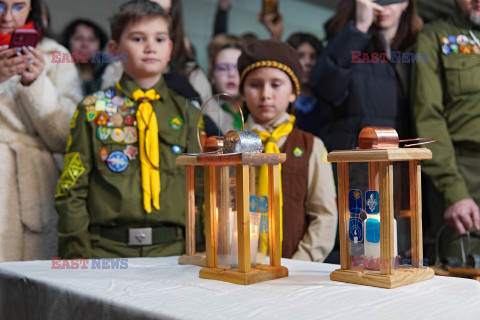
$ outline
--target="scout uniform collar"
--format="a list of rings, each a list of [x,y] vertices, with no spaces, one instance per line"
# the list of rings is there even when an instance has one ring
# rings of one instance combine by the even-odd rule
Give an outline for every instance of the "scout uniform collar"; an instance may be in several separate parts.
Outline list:
[[[123,95],[130,97],[138,88],[139,90],[139,85],[129,76],[124,72],[121,78],[118,83],[119,83],[120,88],[116,87],[121,90]],[[160,80],[150,89],[153,89],[161,96],[159,100],[164,102],[164,97],[168,96],[168,88],[165,81],[163,75]],[[147,92],[148,90],[142,90]]]
[[[270,128],[267,128],[257,123],[251,114],[248,116],[248,120],[246,126],[245,125],[247,131],[253,131],[255,130],[260,131],[273,132],[275,128],[283,124],[291,121],[292,119],[291,115],[287,113],[285,113],[277,119]]]

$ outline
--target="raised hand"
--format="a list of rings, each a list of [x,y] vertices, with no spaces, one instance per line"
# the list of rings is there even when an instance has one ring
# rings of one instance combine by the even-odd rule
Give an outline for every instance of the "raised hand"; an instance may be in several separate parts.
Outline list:
[[[271,39],[280,40],[281,40],[282,35],[284,26],[283,25],[283,18],[281,14],[277,12],[276,13],[272,13],[265,15],[261,12],[258,15],[258,19],[260,23],[264,25],[269,32],[271,36]]]
[[[373,1],[375,0],[356,0],[356,8],[355,25],[357,29],[365,33],[368,31],[372,24],[375,16],[375,11],[381,12],[385,9]]]

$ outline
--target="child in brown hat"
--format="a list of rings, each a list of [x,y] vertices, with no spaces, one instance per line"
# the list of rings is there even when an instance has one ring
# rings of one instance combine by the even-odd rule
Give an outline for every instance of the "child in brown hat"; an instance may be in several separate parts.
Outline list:
[[[283,232],[282,257],[322,262],[327,256],[334,246],[337,223],[337,212],[332,168],[326,159],[327,152],[322,141],[311,134],[294,128],[295,117],[291,115],[293,104],[300,92],[299,78],[302,71],[302,67],[293,48],[284,42],[273,40],[260,40],[251,43],[243,49],[238,61],[238,66],[240,77],[240,92],[250,113],[245,130],[259,133],[267,153],[287,153],[287,159],[281,170],[281,187],[283,198]],[[266,170],[260,170],[259,194],[265,192],[267,185]],[[260,251],[266,255],[267,239],[264,232],[260,238]],[[261,228],[262,233],[267,228]]]

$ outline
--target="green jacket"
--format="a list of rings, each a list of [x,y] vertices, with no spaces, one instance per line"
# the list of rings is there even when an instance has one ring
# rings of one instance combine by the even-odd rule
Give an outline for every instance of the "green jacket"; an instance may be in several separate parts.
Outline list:
[[[163,78],[153,87],[162,97],[152,103],[158,123],[159,135],[161,193],[160,198],[160,210],[156,210],[152,205],[152,212],[147,214],[144,209],[139,154],[132,159],[124,158],[125,150],[134,151],[138,150],[138,143],[114,142],[104,130],[115,129],[112,122],[115,116],[119,126],[117,112],[122,116],[123,122],[120,126],[126,133],[125,127],[130,124],[130,134],[132,129],[137,132],[135,123],[129,123],[135,115],[137,103],[127,98],[140,87],[125,73],[119,82],[123,92],[116,88],[110,88],[85,98],[78,106],[71,123],[71,130],[63,172],[58,182],[55,205],[59,214],[58,231],[60,256],[68,258],[75,257],[91,257],[91,237],[88,226],[131,227],[155,227],[163,224],[184,226],[185,214],[184,187],[184,168],[176,165],[175,160],[179,153],[199,151],[196,135],[196,127],[199,111],[167,87]],[[115,162],[105,161],[106,153],[101,153],[105,146],[110,157],[115,150],[120,157],[120,166],[113,170],[107,165]],[[98,100],[104,100],[110,113],[107,117],[107,124],[100,127],[100,112],[103,102],[98,108]],[[120,104],[124,101],[123,111],[118,105],[115,113],[115,105]],[[97,98],[103,96],[116,98]],[[125,162],[128,166],[125,170]]]
[[[428,54],[428,63],[417,63],[414,68],[412,85],[414,116],[418,136],[436,138],[438,142],[427,145],[433,154],[433,159],[423,163],[424,172],[430,176],[437,188],[443,196],[447,207],[460,200],[471,197],[467,189],[465,181],[469,177],[463,177],[458,170],[455,158],[455,148],[464,147],[480,151],[480,54],[473,53],[474,39],[469,32],[472,31],[476,37],[480,40],[480,30],[472,28],[469,22],[458,16],[428,24],[423,29],[418,37],[416,52]],[[452,36],[457,37],[462,35],[467,37],[468,44],[466,48],[459,46],[458,51],[472,49],[471,53],[453,52],[452,43],[447,39]]]

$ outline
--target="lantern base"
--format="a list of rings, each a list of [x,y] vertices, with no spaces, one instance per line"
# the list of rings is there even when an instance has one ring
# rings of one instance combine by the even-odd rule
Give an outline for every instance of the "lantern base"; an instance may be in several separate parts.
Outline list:
[[[229,270],[218,268],[202,268],[199,274],[200,278],[206,279],[223,281],[232,283],[236,284],[247,285],[265,281],[271,280],[288,276],[288,269],[282,266],[276,267],[269,266],[265,265],[257,265],[256,267],[245,273],[234,270]]]
[[[390,289],[430,279],[434,277],[434,271],[430,268],[413,268],[411,269],[400,269],[392,270],[392,274],[386,275],[381,275],[379,271],[355,270],[345,270],[337,269],[330,274],[330,280],[356,284],[365,285]]]
[[[178,262],[181,265],[194,265],[202,267],[206,267],[206,254],[207,253],[204,252],[200,253],[196,253],[193,255],[189,255],[185,254],[179,257]]]

